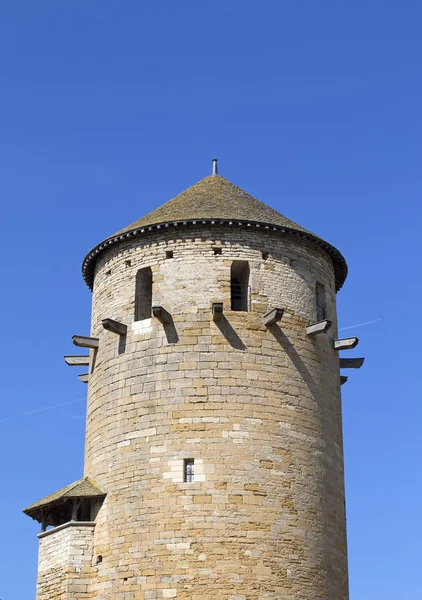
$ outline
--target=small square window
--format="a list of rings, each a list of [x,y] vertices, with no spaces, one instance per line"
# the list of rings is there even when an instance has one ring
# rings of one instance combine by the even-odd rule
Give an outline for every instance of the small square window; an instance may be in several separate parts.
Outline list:
[[[220,247],[213,247],[214,256],[215,255],[221,255],[222,253],[222,248]]]
[[[169,250],[171,251],[166,251],[166,259],[170,259],[173,258],[173,251]]]
[[[263,251],[262,254],[262,258],[263,260],[267,260],[269,257],[269,253],[265,251]]]
[[[194,459],[185,459],[184,462],[184,482],[193,482],[194,480]]]

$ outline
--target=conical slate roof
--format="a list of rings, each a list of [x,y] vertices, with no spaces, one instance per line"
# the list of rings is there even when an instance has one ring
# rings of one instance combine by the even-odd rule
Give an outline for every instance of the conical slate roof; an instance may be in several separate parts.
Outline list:
[[[304,228],[292,221],[221,176],[211,175],[203,179],[161,206],[117,233],[116,235],[141,227],[164,222],[197,219],[216,219],[259,222],[282,226],[306,232]]]
[[[200,224],[209,224],[244,225],[253,224],[284,233],[292,233],[308,239],[325,249],[333,260],[336,279],[336,288],[340,289],[347,275],[347,266],[344,258],[334,247],[219,175],[214,174],[203,179],[172,199],[107,239],[96,247],[85,257],[82,267],[84,279],[91,289],[93,284],[95,264],[99,254],[107,247],[135,235],[140,235],[146,231],[177,225]]]

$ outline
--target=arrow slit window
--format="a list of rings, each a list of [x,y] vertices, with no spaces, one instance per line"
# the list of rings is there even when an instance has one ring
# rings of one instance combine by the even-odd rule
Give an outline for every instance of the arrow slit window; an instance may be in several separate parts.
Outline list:
[[[317,281],[315,290],[316,292],[316,303],[317,321],[320,321],[326,319],[327,310],[326,309],[326,297],[325,286]]]
[[[136,275],[135,298],[135,321],[139,321],[151,318],[152,302],[152,271],[150,267],[146,267],[138,270]]]
[[[233,261],[231,267],[231,310],[236,311],[249,311],[249,297],[250,287],[249,283],[250,275],[250,269],[247,261]]]

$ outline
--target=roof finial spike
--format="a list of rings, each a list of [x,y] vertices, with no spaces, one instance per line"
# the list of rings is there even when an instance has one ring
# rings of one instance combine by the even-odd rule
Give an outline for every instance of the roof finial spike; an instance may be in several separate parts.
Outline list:
[[[218,175],[218,169],[217,160],[219,159],[212,159],[212,175]]]

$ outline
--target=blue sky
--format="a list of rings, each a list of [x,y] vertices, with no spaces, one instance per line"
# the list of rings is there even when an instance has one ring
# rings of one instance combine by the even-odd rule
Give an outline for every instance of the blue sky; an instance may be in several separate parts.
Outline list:
[[[0,518],[3,543],[0,552],[0,599],[19,600],[35,596],[38,525],[20,513],[21,508],[79,478],[82,473],[86,389],[62,358],[72,352],[71,335],[89,333],[91,295],[81,277],[80,266],[85,253],[102,240],[210,173],[212,157],[217,156],[224,176],[338,247],[349,262],[350,274],[338,298],[340,328],[378,319],[375,323],[344,331],[360,338],[360,346],[349,355],[367,357],[363,369],[351,372],[343,391],[345,455],[351,600],[413,600],[422,596],[420,565],[421,512],[420,425],[422,414],[419,375],[421,354],[418,327],[421,317],[421,64],[421,3],[417,1],[263,0],[100,1],[72,2],[14,0],[0,5],[0,186],[2,213],[1,367],[0,460],[1,479]]]

